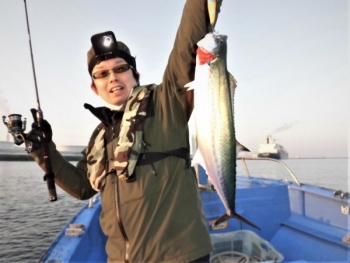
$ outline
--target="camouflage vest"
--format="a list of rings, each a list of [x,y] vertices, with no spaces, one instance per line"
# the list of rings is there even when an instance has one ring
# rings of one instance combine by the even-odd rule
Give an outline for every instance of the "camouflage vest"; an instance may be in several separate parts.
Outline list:
[[[156,85],[152,84],[150,85],[135,87],[132,93],[126,104],[120,128],[119,139],[114,151],[114,158],[113,163],[116,173],[120,179],[128,179],[130,175],[132,175],[138,159],[141,150],[142,140],[143,126],[147,113],[150,92],[155,89]],[[100,129],[98,127],[93,136],[93,140],[92,147],[87,148],[87,159],[88,165],[87,167],[88,177],[94,190],[101,191],[105,185],[106,169],[106,158],[105,143],[104,139],[105,129]]]

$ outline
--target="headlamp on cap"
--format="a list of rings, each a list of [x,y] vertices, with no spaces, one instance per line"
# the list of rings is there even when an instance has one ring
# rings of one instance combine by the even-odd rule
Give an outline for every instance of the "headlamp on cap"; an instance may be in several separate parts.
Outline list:
[[[109,46],[110,48],[111,44],[113,44],[113,41],[111,37],[109,36],[104,36],[104,38],[103,45],[108,48]]]
[[[118,43],[113,32],[112,31],[109,31],[97,34],[96,34],[91,37],[92,46],[94,50],[95,56],[91,59],[89,67],[93,66],[102,61],[118,57],[122,58],[136,70],[136,63],[135,58],[126,52],[118,48]]]

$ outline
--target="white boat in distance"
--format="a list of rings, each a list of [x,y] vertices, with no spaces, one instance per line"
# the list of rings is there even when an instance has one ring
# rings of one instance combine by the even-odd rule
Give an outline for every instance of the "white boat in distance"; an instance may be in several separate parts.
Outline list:
[[[258,152],[258,157],[261,158],[265,158],[284,159],[288,159],[288,153],[281,144],[277,144],[275,139],[273,139],[271,135],[268,135],[262,142],[260,145]]]

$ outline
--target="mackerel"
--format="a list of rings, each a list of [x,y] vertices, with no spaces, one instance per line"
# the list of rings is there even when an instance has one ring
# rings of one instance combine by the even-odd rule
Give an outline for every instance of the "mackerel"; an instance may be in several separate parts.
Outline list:
[[[213,33],[208,33],[205,37],[197,43],[198,48],[197,52],[195,78],[193,82],[187,84],[188,90],[194,89],[194,110],[193,114],[196,130],[196,135],[197,149],[193,159],[192,164],[200,164],[206,171],[227,212],[213,223],[216,225],[226,221],[231,218],[235,218],[256,228],[261,229],[235,212],[236,180],[236,157],[238,153],[235,151],[247,150],[245,147],[236,141],[233,110],[233,100],[236,83],[233,77],[227,72],[227,36]]]

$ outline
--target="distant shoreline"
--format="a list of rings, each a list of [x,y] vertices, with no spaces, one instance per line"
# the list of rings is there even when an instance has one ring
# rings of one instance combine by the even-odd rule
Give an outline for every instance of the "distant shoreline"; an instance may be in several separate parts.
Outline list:
[[[0,141],[0,161],[34,161],[34,159],[30,155],[26,153],[24,145],[18,146],[17,147],[14,143],[7,141]],[[85,148],[84,146],[69,145],[67,146],[56,146],[57,149],[62,155],[64,157],[69,161],[79,161],[83,157],[82,152],[83,152]]]
[[[312,159],[349,159],[349,157],[294,157],[296,158],[292,157],[291,158],[283,159],[275,159],[280,161],[287,160],[295,160]],[[246,159],[249,160],[259,159],[255,157],[241,156],[236,158],[238,159],[253,158],[251,159]]]
[[[307,159],[349,159],[349,157],[300,157],[296,158],[287,158],[290,160]]]

